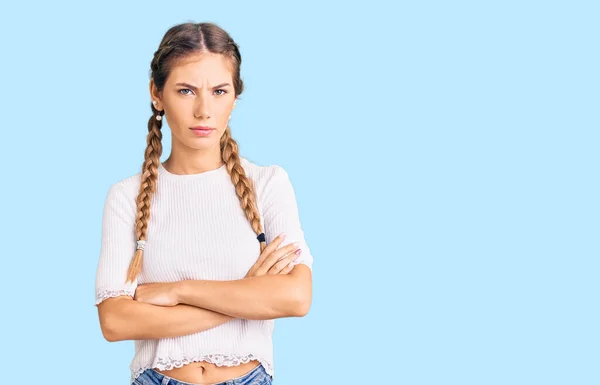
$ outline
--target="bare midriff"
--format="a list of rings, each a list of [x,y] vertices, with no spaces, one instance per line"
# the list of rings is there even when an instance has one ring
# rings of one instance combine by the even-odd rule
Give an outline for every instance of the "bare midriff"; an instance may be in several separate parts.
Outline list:
[[[170,370],[164,370],[153,369],[157,372],[179,381],[200,385],[211,385],[226,381],[231,379],[240,377],[248,373],[258,366],[260,362],[256,360],[252,360],[247,363],[244,363],[237,366],[219,366],[203,361],[187,364],[179,368],[175,368]]]

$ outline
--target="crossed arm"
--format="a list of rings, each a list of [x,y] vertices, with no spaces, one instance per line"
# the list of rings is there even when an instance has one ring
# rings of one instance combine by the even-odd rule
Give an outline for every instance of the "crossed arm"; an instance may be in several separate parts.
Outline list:
[[[101,328],[104,336],[108,341],[151,339],[174,337],[200,332],[218,326],[236,318],[262,320],[286,317],[301,317],[308,313],[312,299],[312,274],[307,265],[297,264],[291,272],[285,275],[265,275],[229,281],[189,280],[174,283],[172,292],[177,304],[173,306],[159,306],[137,301],[128,296],[109,298],[98,305]]]
[[[243,279],[230,281],[184,281],[167,284],[148,284],[155,287],[141,289],[147,285],[138,286],[134,297],[125,296],[106,299],[97,305],[103,336],[109,341],[153,339],[175,337],[200,332],[220,325],[237,318],[260,320],[288,317],[303,316],[308,312],[312,298],[312,273],[310,268],[303,264],[298,264],[285,274],[251,276]],[[114,184],[109,191],[106,200],[103,217],[102,247],[97,276],[97,286],[114,288],[121,285],[131,257],[130,250],[135,250],[135,221],[137,210],[133,196],[138,190],[130,191],[120,184]],[[280,165],[268,169],[268,176],[261,194],[265,233],[270,234],[287,233],[290,239],[303,239],[293,187],[286,171]],[[160,301],[144,301],[144,292],[159,292]],[[277,247],[277,241],[268,239],[268,248]],[[164,292],[168,298],[161,303]],[[123,276],[113,273],[123,271]]]

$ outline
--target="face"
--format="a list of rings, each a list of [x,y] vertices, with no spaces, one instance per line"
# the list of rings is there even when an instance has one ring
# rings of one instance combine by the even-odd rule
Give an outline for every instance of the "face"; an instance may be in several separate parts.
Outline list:
[[[227,127],[230,115],[235,102],[232,74],[229,63],[222,55],[209,53],[201,53],[182,59],[173,67],[162,92],[158,93],[152,79],[150,83],[150,89],[152,100],[156,100],[155,109],[164,110],[165,116],[172,133],[172,150],[186,152],[190,150],[220,151],[220,139]],[[207,133],[192,129],[199,126],[206,126],[212,129]]]

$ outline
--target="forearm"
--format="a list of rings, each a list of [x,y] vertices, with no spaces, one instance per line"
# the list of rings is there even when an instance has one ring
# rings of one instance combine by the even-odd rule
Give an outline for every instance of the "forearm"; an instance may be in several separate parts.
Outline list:
[[[302,316],[302,302],[301,298],[302,292],[294,278],[289,275],[265,275],[237,280],[227,281],[199,280],[188,280],[179,282],[177,290],[179,302],[225,314],[233,317],[254,320],[262,320],[296,316]]]
[[[128,297],[122,297],[118,299],[109,299],[100,304],[98,308],[105,307],[100,312],[100,320],[102,331],[106,339],[110,341],[155,339],[181,336],[195,333],[210,329],[225,323],[235,318],[230,316],[209,310],[184,304],[180,304],[172,307],[158,306],[136,301]]]

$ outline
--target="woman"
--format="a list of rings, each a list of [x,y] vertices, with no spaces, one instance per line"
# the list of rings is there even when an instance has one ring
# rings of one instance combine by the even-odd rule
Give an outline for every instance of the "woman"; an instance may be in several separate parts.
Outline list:
[[[274,318],[304,316],[309,310],[312,298],[312,257],[301,228],[294,191],[286,171],[278,165],[260,166],[239,155],[228,122],[236,101],[244,89],[240,74],[241,57],[237,45],[224,30],[211,23],[184,23],[173,27],[166,32],[151,63],[150,93],[152,101],[144,163],[140,173],[119,181],[110,187],[104,207],[101,250],[96,279],[96,301],[102,333],[108,341],[135,340],[135,356],[130,364],[133,384],[271,384],[274,373],[272,338]],[[163,116],[168,121],[172,136],[172,153],[164,163],[160,163]]]

